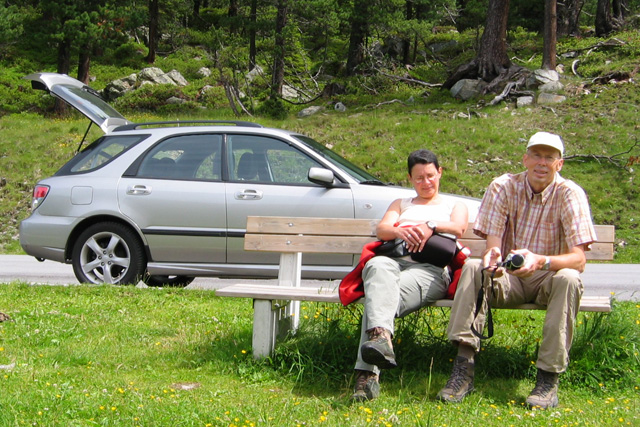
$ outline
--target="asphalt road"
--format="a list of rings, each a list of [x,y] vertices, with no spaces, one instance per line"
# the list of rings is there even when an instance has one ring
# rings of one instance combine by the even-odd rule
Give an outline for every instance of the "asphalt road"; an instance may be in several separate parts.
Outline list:
[[[585,287],[585,295],[609,295],[613,292],[617,299],[640,301],[640,264],[601,264],[589,263],[582,276]],[[15,281],[23,281],[35,284],[62,285],[78,285],[70,265],[49,261],[39,262],[32,257],[24,255],[0,255],[0,283],[9,283]],[[197,278],[186,289],[216,289],[241,281],[245,283],[274,283],[274,280],[222,279],[214,278]],[[302,280],[302,286],[318,286],[337,285],[338,281],[330,283],[326,281],[312,280]]]

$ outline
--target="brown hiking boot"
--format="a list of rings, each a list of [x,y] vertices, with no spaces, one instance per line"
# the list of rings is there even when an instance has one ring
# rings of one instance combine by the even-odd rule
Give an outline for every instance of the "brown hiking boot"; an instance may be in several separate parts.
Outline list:
[[[369,364],[374,365],[381,369],[389,369],[397,366],[391,340],[391,332],[381,327],[376,327],[367,331],[369,338],[360,348],[361,354],[363,361]]]
[[[362,370],[356,370],[356,380],[354,389],[354,393],[351,397],[352,401],[361,402],[374,399],[378,397],[380,392],[379,379],[378,375],[370,371]]]
[[[457,356],[454,362],[454,366],[450,377],[444,388],[439,391],[436,398],[442,401],[449,402],[461,402],[465,396],[474,390],[474,363],[463,357]]]
[[[536,407],[544,409],[558,406],[558,398],[557,394],[558,388],[558,374],[545,371],[538,368],[536,385],[526,400],[526,404],[531,408]]]

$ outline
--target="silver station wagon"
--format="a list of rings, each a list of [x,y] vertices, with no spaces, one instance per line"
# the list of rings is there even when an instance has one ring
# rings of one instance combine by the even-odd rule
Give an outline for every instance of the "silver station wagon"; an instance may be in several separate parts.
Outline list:
[[[103,130],[104,135],[79,152],[53,176],[39,181],[33,190],[32,214],[20,224],[20,242],[26,253],[37,258],[72,264],[75,275],[80,282],[123,284],[145,280],[149,285],[185,286],[198,276],[277,277],[278,254],[243,251],[247,215],[359,218],[381,218],[392,199],[416,195],[414,190],[385,184],[310,138],[293,132],[263,127],[254,123],[231,121],[131,123],[100,98],[96,91],[69,76],[52,73],[37,73],[26,76],[34,88],[44,90],[70,104]],[[303,257],[304,278],[336,279],[351,271],[357,256],[328,254]],[[459,197],[468,204],[471,216],[476,215],[478,199]]]

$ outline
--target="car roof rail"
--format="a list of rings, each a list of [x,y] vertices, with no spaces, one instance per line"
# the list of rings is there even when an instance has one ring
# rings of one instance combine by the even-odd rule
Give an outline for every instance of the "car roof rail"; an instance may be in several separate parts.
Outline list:
[[[262,128],[263,126],[256,123],[245,121],[221,120],[189,120],[187,121],[160,121],[154,122],[132,123],[119,126],[112,131],[114,132],[119,131],[136,130],[146,126],[153,127],[159,127],[163,125],[171,125],[179,127],[182,125],[203,124],[208,125],[219,124],[223,124],[240,126],[258,128]]]

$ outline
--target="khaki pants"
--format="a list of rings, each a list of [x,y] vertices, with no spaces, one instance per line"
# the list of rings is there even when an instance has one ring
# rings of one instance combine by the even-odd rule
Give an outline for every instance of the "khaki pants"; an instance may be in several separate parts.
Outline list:
[[[530,278],[520,279],[510,274],[494,279],[491,306],[505,308],[525,303],[535,303],[547,307],[543,330],[542,342],[538,352],[537,368],[550,372],[561,373],[566,370],[569,360],[569,352],[573,338],[575,323],[583,290],[583,285],[578,271],[571,269],[563,269],[559,271],[536,271]],[[472,259],[465,263],[453,303],[448,331],[448,339],[454,343],[464,343],[479,351],[480,341],[471,331],[472,322],[477,331],[482,331],[485,322],[486,304],[484,304],[474,322],[477,296],[481,286],[490,286],[490,275],[482,271],[480,259]]]
[[[382,327],[394,334],[394,318],[402,317],[424,306],[445,296],[449,281],[448,274],[445,269],[428,264],[423,264],[381,256],[376,256],[367,262],[362,273],[365,295],[364,309],[359,347],[369,339],[366,331],[375,327]],[[374,365],[369,365],[362,360],[359,348],[355,369],[367,370],[379,374],[379,369]]]

